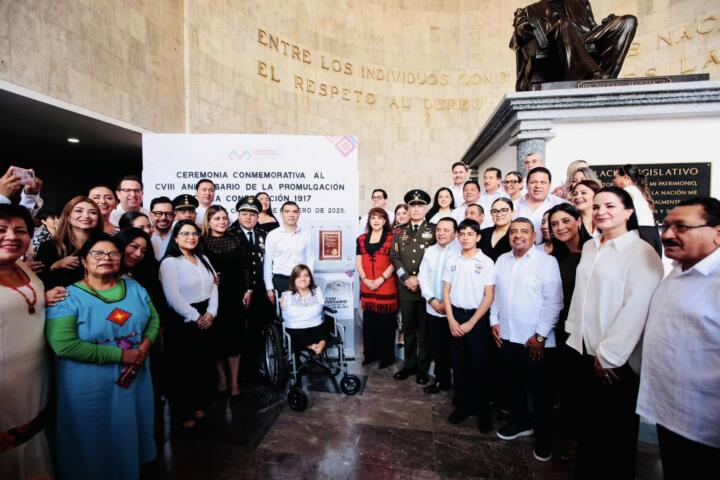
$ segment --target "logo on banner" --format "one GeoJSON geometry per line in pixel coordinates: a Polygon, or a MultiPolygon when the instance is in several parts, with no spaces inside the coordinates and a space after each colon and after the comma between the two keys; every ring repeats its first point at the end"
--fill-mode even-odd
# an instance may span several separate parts
{"type": "Polygon", "coordinates": [[[357,141],[355,137],[349,136],[329,136],[325,138],[327,138],[345,158],[356,149],[357,145],[357,141]]]}
{"type": "Polygon", "coordinates": [[[240,153],[239,153],[235,150],[231,151],[228,155],[231,159],[240,161],[244,160],[248,160],[252,158],[252,154],[248,150],[244,150],[240,153]]]}

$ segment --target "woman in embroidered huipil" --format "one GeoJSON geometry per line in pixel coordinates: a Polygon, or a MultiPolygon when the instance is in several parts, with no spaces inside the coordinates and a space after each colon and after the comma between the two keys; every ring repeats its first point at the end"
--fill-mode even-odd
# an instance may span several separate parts
{"type": "Polygon", "coordinates": [[[381,208],[372,208],[368,214],[367,233],[360,235],[357,240],[356,255],[356,268],[361,281],[360,292],[360,299],[363,312],[363,345],[364,357],[363,366],[375,361],[380,361],[379,368],[385,368],[394,362],[395,319],[398,309],[398,295],[396,279],[393,274],[394,268],[390,260],[390,254],[393,238],[389,225],[387,213],[381,208]]]}
{"type": "Polygon", "coordinates": [[[34,224],[30,214],[23,206],[2,204],[0,208],[0,479],[50,478],[52,471],[50,450],[43,427],[48,399],[49,373],[44,336],[45,312],[44,284],[20,258],[27,251],[31,241],[34,224]]]}
{"type": "Polygon", "coordinates": [[[57,399],[57,415],[56,436],[58,473],[61,478],[84,479],[138,479],[141,464],[152,461],[156,455],[153,431],[153,393],[148,364],[145,359],[159,329],[158,315],[146,291],[136,281],[119,277],[123,249],[119,240],[101,232],[90,237],[77,253],[85,272],[84,279],[68,287],[66,298],[47,310],[46,336],[58,359],[56,369],[57,399]],[[134,378],[126,379],[129,371],[135,374],[134,378]],[[121,378],[127,382],[121,387],[121,378]]]}

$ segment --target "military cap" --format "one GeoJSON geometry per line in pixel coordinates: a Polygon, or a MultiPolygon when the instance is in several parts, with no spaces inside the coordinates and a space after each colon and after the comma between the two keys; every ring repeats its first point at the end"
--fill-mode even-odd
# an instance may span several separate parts
{"type": "Polygon", "coordinates": [[[236,211],[240,212],[243,211],[252,212],[258,214],[260,211],[260,206],[258,201],[256,197],[252,195],[242,197],[237,203],[236,206],[236,211]]]}
{"type": "Polygon", "coordinates": [[[199,205],[199,203],[195,196],[187,194],[183,194],[174,198],[172,202],[173,208],[175,210],[179,210],[183,209],[188,210],[195,210],[199,205]]]}
{"type": "Polygon", "coordinates": [[[423,190],[419,189],[413,189],[406,193],[404,197],[405,203],[409,205],[426,205],[431,202],[431,198],[429,194],[423,190]]]}

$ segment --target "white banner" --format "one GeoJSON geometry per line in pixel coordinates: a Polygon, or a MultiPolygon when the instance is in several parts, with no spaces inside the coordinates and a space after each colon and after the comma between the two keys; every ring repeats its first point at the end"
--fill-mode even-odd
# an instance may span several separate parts
{"type": "Polygon", "coordinates": [[[263,191],[269,193],[276,218],[281,221],[279,210],[283,202],[290,200],[297,202],[301,209],[300,224],[311,231],[312,240],[318,262],[315,269],[319,271],[343,271],[354,270],[355,251],[358,217],[358,200],[357,139],[351,136],[253,135],[235,134],[143,134],[143,174],[145,207],[155,197],[164,195],[173,198],[183,193],[194,194],[197,181],[204,178],[212,180],[216,187],[216,204],[222,205],[234,216],[236,203],[241,197],[263,191]]]}

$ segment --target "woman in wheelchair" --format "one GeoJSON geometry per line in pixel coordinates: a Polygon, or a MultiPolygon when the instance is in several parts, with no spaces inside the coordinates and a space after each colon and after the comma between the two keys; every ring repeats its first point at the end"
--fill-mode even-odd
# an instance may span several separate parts
{"type": "Polygon", "coordinates": [[[290,336],[293,348],[296,352],[303,349],[309,349],[317,355],[321,354],[326,347],[328,333],[323,324],[323,313],[324,297],[314,281],[312,273],[308,266],[300,264],[293,268],[289,280],[290,290],[282,293],[280,303],[285,330],[290,336]]]}

